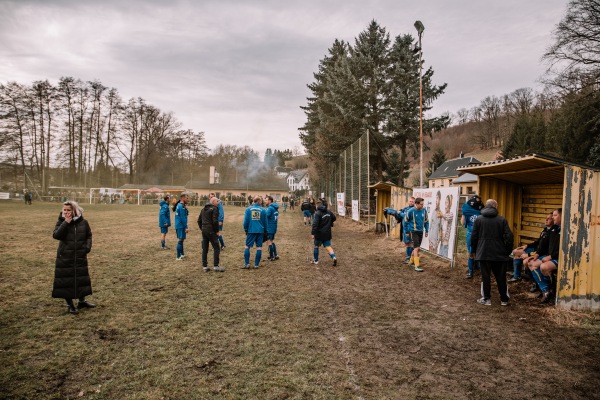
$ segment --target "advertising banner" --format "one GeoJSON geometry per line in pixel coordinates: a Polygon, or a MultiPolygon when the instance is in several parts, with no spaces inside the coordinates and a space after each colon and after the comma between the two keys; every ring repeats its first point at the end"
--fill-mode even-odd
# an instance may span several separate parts
{"type": "Polygon", "coordinates": [[[359,201],[357,200],[352,200],[352,219],[356,221],[360,221],[359,205],[359,201]]]}
{"type": "Polygon", "coordinates": [[[424,199],[424,208],[428,211],[429,225],[429,234],[427,238],[423,238],[421,248],[430,252],[451,260],[453,260],[455,244],[457,237],[458,205],[459,201],[459,187],[413,189],[413,196],[416,198],[420,197],[424,199]]]}
{"type": "Polygon", "coordinates": [[[345,199],[345,193],[337,193],[337,211],[340,216],[346,216],[345,199]]]}

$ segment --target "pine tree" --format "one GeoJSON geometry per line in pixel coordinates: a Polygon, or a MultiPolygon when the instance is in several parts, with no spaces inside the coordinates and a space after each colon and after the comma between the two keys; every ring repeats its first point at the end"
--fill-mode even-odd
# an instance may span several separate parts
{"type": "Polygon", "coordinates": [[[432,156],[431,160],[428,164],[428,168],[426,172],[426,176],[428,179],[430,175],[438,168],[444,163],[447,161],[446,155],[444,150],[442,148],[438,148],[432,156]]]}

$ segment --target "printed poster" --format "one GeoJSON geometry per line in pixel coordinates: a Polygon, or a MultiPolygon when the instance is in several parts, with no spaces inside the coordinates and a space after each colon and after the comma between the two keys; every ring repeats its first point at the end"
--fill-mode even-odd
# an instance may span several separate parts
{"type": "Polygon", "coordinates": [[[337,211],[340,216],[346,216],[345,199],[345,193],[337,193],[337,211]]]}
{"type": "Polygon", "coordinates": [[[459,187],[413,189],[413,196],[416,198],[420,197],[424,199],[424,208],[428,211],[429,225],[429,234],[427,238],[423,237],[421,248],[445,258],[452,260],[454,255],[455,242],[457,237],[458,211],[459,195],[459,187]]]}
{"type": "Polygon", "coordinates": [[[356,221],[360,221],[359,202],[358,200],[352,200],[352,219],[356,221]]]}

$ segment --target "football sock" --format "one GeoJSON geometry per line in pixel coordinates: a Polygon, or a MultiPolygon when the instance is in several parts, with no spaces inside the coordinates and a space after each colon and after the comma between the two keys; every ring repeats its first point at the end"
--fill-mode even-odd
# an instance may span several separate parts
{"type": "Polygon", "coordinates": [[[262,254],[262,250],[261,249],[257,249],[256,254],[255,262],[255,266],[256,268],[259,264],[261,259],[262,254]]]}
{"type": "Polygon", "coordinates": [[[243,265],[248,265],[250,261],[249,262],[250,256],[250,250],[249,248],[245,248],[244,253],[244,258],[245,264],[243,265]]]}

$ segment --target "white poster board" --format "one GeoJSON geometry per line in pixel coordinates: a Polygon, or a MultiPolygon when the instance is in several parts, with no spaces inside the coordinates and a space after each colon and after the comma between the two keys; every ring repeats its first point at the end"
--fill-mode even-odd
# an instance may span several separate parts
{"type": "Polygon", "coordinates": [[[420,197],[424,199],[424,208],[427,210],[429,219],[429,234],[427,238],[423,237],[421,248],[445,258],[452,260],[454,255],[453,252],[457,235],[458,206],[459,200],[459,187],[414,189],[412,195],[416,198],[420,197]]]}
{"type": "Polygon", "coordinates": [[[346,214],[345,201],[345,193],[337,193],[337,211],[340,216],[345,216],[346,214]]]}
{"type": "Polygon", "coordinates": [[[356,221],[360,221],[359,205],[359,201],[357,200],[352,200],[352,219],[356,221]]]}

